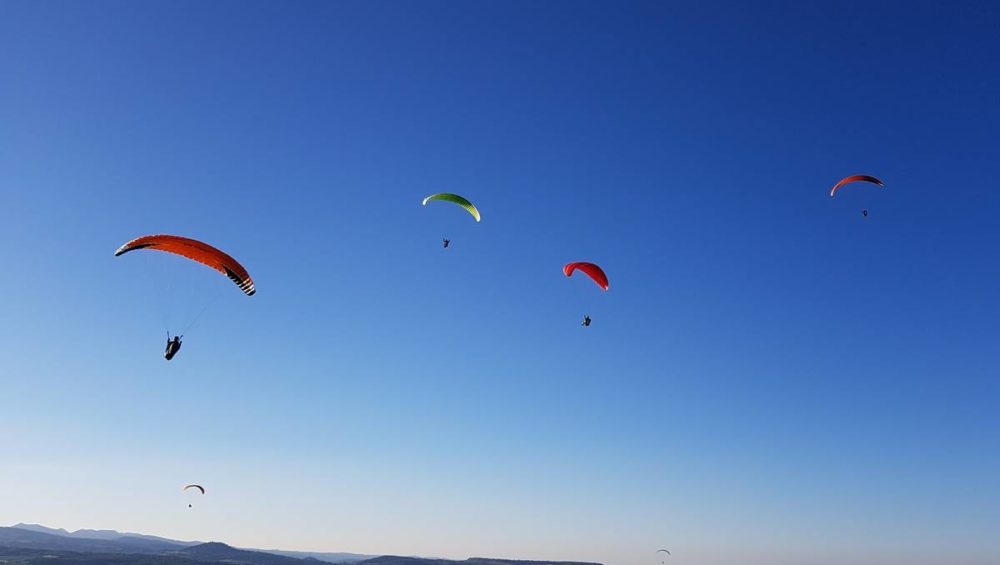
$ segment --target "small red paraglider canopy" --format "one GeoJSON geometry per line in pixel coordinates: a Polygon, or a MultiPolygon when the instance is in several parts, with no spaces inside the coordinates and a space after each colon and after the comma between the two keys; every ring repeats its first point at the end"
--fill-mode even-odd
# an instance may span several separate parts
{"type": "Polygon", "coordinates": [[[884,187],[884,183],[876,177],[868,175],[855,175],[846,177],[835,184],[830,192],[830,196],[833,197],[838,188],[849,183],[861,181],[875,184],[880,187],[884,187]]]}
{"type": "Polygon", "coordinates": [[[579,270],[587,275],[599,286],[606,291],[610,288],[608,278],[604,271],[597,264],[586,262],[572,262],[563,267],[564,274],[569,278],[575,270],[579,270]]]}

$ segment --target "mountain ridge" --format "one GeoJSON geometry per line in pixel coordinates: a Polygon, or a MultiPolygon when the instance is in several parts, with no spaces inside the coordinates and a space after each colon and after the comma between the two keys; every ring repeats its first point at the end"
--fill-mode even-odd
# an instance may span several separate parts
{"type": "Polygon", "coordinates": [[[21,556],[13,560],[0,558],[0,563],[15,564],[29,564],[44,558],[47,553],[59,554],[65,565],[137,564],[146,565],[177,565],[209,563],[235,565],[309,565],[319,563],[339,565],[603,565],[599,563],[571,561],[529,560],[471,557],[464,560],[386,555],[377,556],[349,553],[266,550],[234,547],[221,542],[203,542],[181,541],[151,535],[105,530],[82,529],[71,532],[61,528],[51,528],[37,524],[20,523],[10,527],[0,527],[0,548],[21,556]]]}
{"type": "Polygon", "coordinates": [[[184,546],[191,546],[205,543],[200,541],[183,541],[170,539],[158,536],[111,530],[80,529],[71,532],[62,528],[51,528],[38,524],[18,523],[11,527],[55,535],[85,539],[115,540],[125,538],[144,540],[152,542],[160,542],[184,546]]]}

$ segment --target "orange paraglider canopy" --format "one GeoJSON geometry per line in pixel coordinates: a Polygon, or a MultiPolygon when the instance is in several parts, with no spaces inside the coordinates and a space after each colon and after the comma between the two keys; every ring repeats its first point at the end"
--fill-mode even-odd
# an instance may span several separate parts
{"type": "Polygon", "coordinates": [[[196,240],[178,236],[168,235],[151,235],[138,238],[128,242],[115,251],[115,257],[138,249],[151,249],[176,254],[206,265],[230,278],[246,295],[251,296],[255,293],[255,286],[247,270],[231,256],[212,246],[196,240]]]}
{"type": "Polygon", "coordinates": [[[609,289],[609,284],[608,277],[600,267],[594,263],[584,262],[573,262],[563,266],[563,272],[569,278],[575,270],[580,270],[586,274],[599,286],[606,291],[609,289]]]}
{"type": "Polygon", "coordinates": [[[876,177],[868,175],[852,175],[844,178],[834,185],[830,192],[830,196],[833,197],[838,188],[849,183],[860,181],[872,183],[884,188],[884,183],[876,177]]]}

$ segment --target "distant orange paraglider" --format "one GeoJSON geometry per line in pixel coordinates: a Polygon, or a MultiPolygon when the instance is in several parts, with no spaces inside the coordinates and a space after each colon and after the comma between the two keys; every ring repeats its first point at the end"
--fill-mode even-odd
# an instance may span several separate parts
{"type": "Polygon", "coordinates": [[[833,197],[838,189],[842,186],[850,183],[859,181],[872,183],[880,187],[884,187],[884,183],[879,179],[873,176],[867,175],[852,175],[844,178],[834,185],[830,192],[830,196],[833,197]]]}

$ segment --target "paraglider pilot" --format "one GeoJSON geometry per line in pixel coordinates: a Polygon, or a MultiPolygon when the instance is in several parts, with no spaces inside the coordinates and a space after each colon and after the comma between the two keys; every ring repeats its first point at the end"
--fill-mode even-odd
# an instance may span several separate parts
{"type": "Polygon", "coordinates": [[[581,325],[587,327],[591,324],[591,318],[587,315],[586,314],[581,325]]]}
{"type": "Polygon", "coordinates": [[[443,248],[448,248],[450,244],[450,240],[448,239],[444,239],[442,240],[443,244],[443,248]]]}
{"type": "Polygon", "coordinates": [[[164,355],[165,359],[169,361],[175,356],[181,347],[181,343],[180,338],[183,336],[175,336],[171,339],[168,332],[168,339],[164,355]]]}

